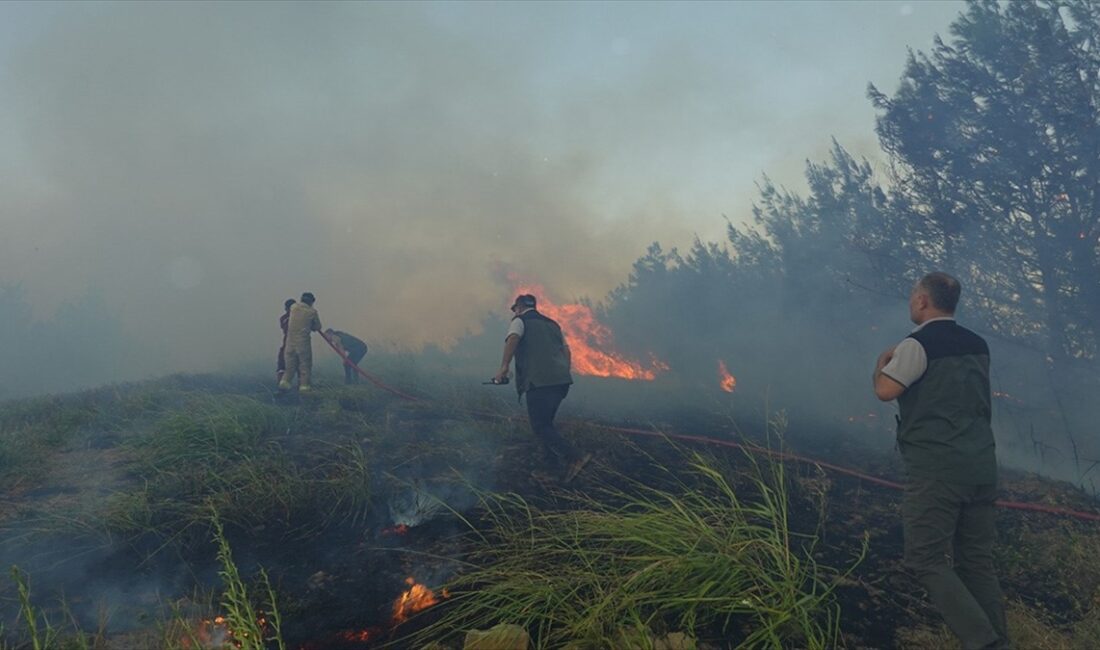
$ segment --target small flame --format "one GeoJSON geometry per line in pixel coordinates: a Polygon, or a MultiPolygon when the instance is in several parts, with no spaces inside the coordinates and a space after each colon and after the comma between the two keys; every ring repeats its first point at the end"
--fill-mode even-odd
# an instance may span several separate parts
{"type": "Polygon", "coordinates": [[[373,636],[370,630],[349,630],[351,631],[346,631],[340,634],[341,639],[348,642],[365,642],[370,640],[373,636]]]}
{"type": "Polygon", "coordinates": [[[228,648],[241,648],[241,642],[235,638],[233,630],[229,628],[227,619],[223,616],[217,616],[212,619],[203,619],[199,621],[193,633],[188,635],[181,639],[181,646],[188,649],[193,648],[193,644],[197,642],[200,650],[210,650],[228,648]]]}
{"type": "Polygon", "coordinates": [[[397,525],[385,528],[381,530],[382,535],[395,535],[399,536],[407,534],[409,530],[409,526],[402,523],[397,525]]]}
{"type": "MultiPolygon", "coordinates": [[[[392,625],[396,626],[406,621],[412,615],[437,604],[440,600],[433,591],[421,584],[417,583],[413,577],[408,577],[405,581],[409,588],[400,596],[396,599],[393,606],[392,625]]],[[[444,590],[443,597],[448,595],[444,590]]]]}
{"type": "Polygon", "coordinates": [[[614,337],[610,328],[597,320],[590,307],[580,304],[557,305],[546,299],[546,290],[539,285],[516,282],[516,294],[534,294],[538,301],[538,311],[558,322],[570,348],[572,368],[577,374],[602,377],[614,377],[633,380],[654,380],[659,372],[669,370],[668,366],[651,355],[651,361],[647,364],[626,359],[614,350],[614,337]]]}
{"type": "Polygon", "coordinates": [[[719,385],[722,390],[728,393],[732,393],[736,386],[736,378],[729,372],[725,363],[719,359],[718,364],[719,385]]]}

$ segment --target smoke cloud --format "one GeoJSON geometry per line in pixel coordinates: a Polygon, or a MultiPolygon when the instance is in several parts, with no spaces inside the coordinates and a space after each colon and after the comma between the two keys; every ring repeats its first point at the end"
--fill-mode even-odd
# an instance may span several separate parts
{"type": "Polygon", "coordinates": [[[765,171],[798,184],[802,161],[833,133],[873,145],[864,83],[895,78],[903,61],[897,40],[874,34],[870,45],[891,48],[890,66],[865,70],[846,68],[826,82],[819,61],[867,60],[844,42],[814,53],[821,36],[803,42],[799,31],[827,15],[850,30],[876,23],[920,45],[954,16],[955,5],[915,14],[894,4],[864,11],[852,6],[764,12],[760,6],[703,8],[526,5],[160,3],[65,5],[40,10],[20,5],[3,9],[22,30],[0,52],[0,187],[5,235],[0,240],[0,285],[20,287],[40,321],[52,318],[60,306],[92,295],[136,351],[118,373],[205,370],[271,354],[278,341],[276,321],[283,299],[315,291],[323,324],[402,345],[447,344],[478,328],[486,313],[507,307],[506,270],[539,280],[562,298],[601,294],[619,283],[650,241],[687,244],[694,235],[720,239],[726,214],[736,221],[747,216],[756,176],[765,171]],[[763,53],[767,34],[793,46],[792,53],[763,53]],[[836,122],[852,104],[863,110],[862,117],[836,122]]]}

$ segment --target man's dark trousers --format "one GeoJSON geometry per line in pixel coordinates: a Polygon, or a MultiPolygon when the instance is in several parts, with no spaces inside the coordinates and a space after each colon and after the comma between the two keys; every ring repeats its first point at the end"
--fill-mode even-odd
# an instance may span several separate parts
{"type": "Polygon", "coordinates": [[[555,428],[553,420],[560,405],[568,393],[569,385],[563,385],[532,388],[525,393],[530,424],[534,433],[542,444],[550,462],[558,462],[562,460],[567,464],[575,461],[581,456],[576,450],[555,428]]]}
{"type": "MultiPolygon", "coordinates": [[[[346,362],[344,364],[345,380],[345,384],[359,384],[359,374],[353,366],[346,362]]],[[[353,364],[358,364],[365,355],[366,351],[352,350],[347,350],[348,360],[353,364]]]]}
{"type": "Polygon", "coordinates": [[[1007,648],[1007,633],[1002,593],[994,571],[993,546],[995,535],[995,485],[970,485],[925,478],[909,477],[902,506],[906,566],[915,573],[951,629],[962,642],[966,650],[985,648],[1007,648]]]}

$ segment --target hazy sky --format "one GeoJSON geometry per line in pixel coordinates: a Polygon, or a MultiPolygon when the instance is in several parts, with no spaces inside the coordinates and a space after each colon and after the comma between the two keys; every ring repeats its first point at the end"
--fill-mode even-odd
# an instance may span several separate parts
{"type": "Polygon", "coordinates": [[[296,4],[228,3],[0,4],[0,284],[23,284],[42,319],[61,303],[92,292],[104,297],[134,335],[165,348],[174,370],[202,369],[278,346],[277,317],[284,299],[312,289],[324,322],[367,339],[415,344],[452,338],[509,303],[508,270],[542,283],[562,301],[581,294],[598,298],[621,280],[650,241],[683,246],[696,234],[711,241],[724,237],[723,213],[736,222],[747,218],[760,174],[799,188],[804,159],[824,157],[832,135],[852,151],[874,156],[873,112],[864,94],[868,82],[893,91],[909,47],[926,50],[963,7],[961,2],[911,2],[671,4],[587,3],[296,4]]]}

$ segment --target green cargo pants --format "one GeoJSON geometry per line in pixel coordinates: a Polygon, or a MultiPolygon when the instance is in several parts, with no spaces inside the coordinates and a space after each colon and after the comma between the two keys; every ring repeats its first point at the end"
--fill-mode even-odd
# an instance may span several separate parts
{"type": "Polygon", "coordinates": [[[993,547],[995,536],[995,485],[968,485],[911,477],[906,487],[902,508],[905,564],[921,582],[933,603],[966,650],[1009,647],[1002,593],[993,567],[993,547]]]}

